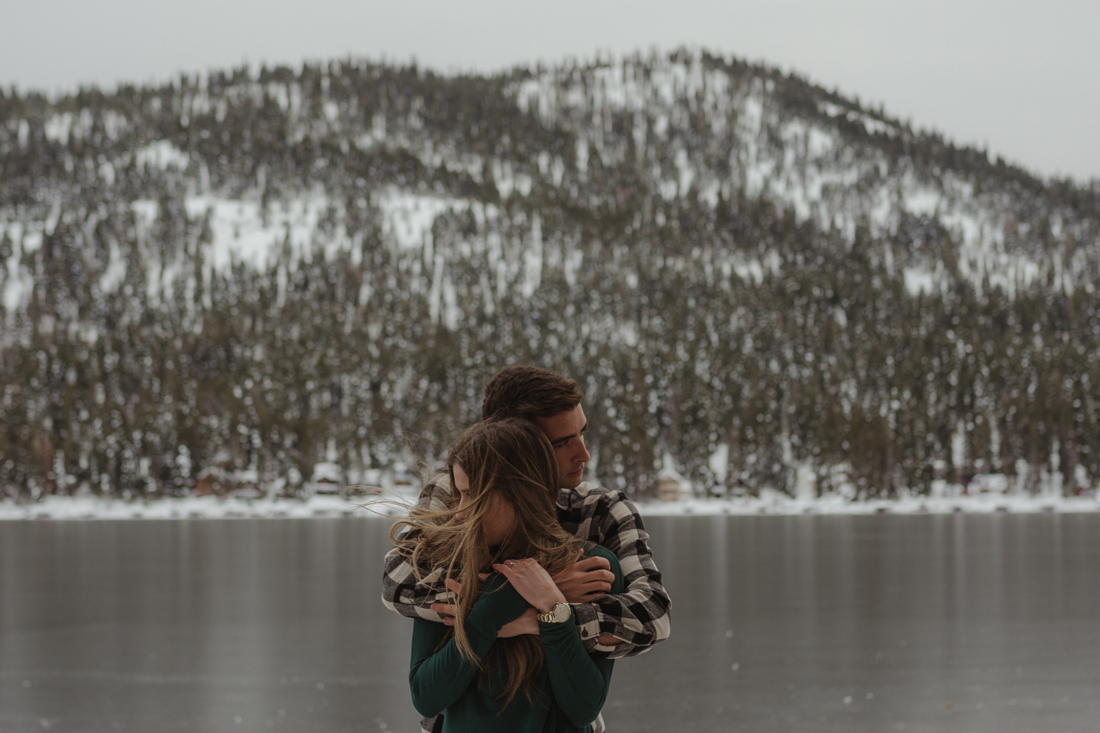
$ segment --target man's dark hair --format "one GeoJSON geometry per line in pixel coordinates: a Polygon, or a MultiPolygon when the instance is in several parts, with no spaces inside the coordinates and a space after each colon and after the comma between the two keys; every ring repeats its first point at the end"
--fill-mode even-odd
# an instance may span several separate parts
{"type": "Polygon", "coordinates": [[[575,408],[583,398],[583,394],[575,380],[568,379],[550,370],[538,367],[517,365],[504,368],[494,375],[486,386],[482,406],[482,420],[520,418],[530,420],[537,417],[549,417],[575,408]]]}

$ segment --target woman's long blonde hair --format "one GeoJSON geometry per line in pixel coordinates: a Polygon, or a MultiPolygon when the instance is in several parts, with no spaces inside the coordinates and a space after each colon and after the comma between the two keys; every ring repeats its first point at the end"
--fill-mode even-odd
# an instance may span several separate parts
{"type": "MultiPolygon", "coordinates": [[[[528,420],[506,419],[478,423],[466,430],[451,447],[446,467],[451,483],[452,509],[433,511],[418,507],[391,529],[391,541],[410,559],[420,581],[427,572],[442,568],[443,578],[452,578],[462,585],[456,596],[454,638],[461,653],[473,662],[477,660],[462,623],[479,596],[479,572],[493,572],[492,565],[508,559],[533,558],[552,575],[571,566],[581,553],[581,542],[561,528],[557,517],[558,471],[554,450],[546,436],[528,420]],[[493,496],[511,504],[516,518],[511,531],[497,547],[490,548],[485,540],[481,523],[494,503],[493,496]],[[454,466],[459,465],[469,478],[469,494],[461,511],[466,517],[460,520],[454,466]]],[[[542,645],[529,634],[497,640],[481,665],[483,674],[495,658],[503,653],[510,674],[502,698],[509,704],[521,688],[532,698],[535,679],[543,663],[542,645]]]]}

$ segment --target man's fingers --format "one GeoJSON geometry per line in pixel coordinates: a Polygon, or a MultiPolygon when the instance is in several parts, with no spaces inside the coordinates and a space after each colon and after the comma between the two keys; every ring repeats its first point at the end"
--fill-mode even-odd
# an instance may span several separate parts
{"type": "Polygon", "coordinates": [[[430,605],[431,610],[437,613],[449,615],[454,615],[455,610],[455,606],[451,604],[441,603],[437,602],[430,605]]]}
{"type": "Polygon", "coordinates": [[[598,569],[602,569],[610,572],[610,562],[605,558],[598,556],[594,556],[578,561],[574,566],[575,570],[586,572],[598,569]]]}
{"type": "Polygon", "coordinates": [[[605,594],[611,591],[614,575],[608,571],[604,571],[600,570],[587,572],[578,583],[578,587],[581,593],[588,595],[594,593],[601,594],[605,594]]]}
{"type": "Polygon", "coordinates": [[[432,611],[438,613],[442,618],[443,623],[448,626],[454,626],[454,618],[455,608],[452,604],[437,603],[433,603],[430,607],[432,611]]]}
{"type": "Polygon", "coordinates": [[[586,583],[580,586],[579,591],[586,596],[594,593],[602,595],[610,592],[611,588],[611,583],[597,582],[595,583],[586,583]]]}
{"type": "Polygon", "coordinates": [[[555,575],[555,579],[564,579],[579,574],[584,574],[595,572],[605,573],[613,580],[614,576],[610,572],[610,562],[605,558],[598,556],[581,559],[565,570],[555,575]]]}
{"type": "Polygon", "coordinates": [[[567,571],[554,577],[557,580],[570,580],[583,586],[591,584],[600,584],[605,586],[608,591],[615,578],[614,574],[610,570],[595,569],[580,573],[567,571]]]}
{"type": "Polygon", "coordinates": [[[585,573],[581,582],[586,584],[599,582],[607,584],[609,589],[616,576],[609,570],[590,570],[585,573]]]}
{"type": "Polygon", "coordinates": [[[569,568],[557,574],[555,577],[564,577],[574,575],[588,575],[594,573],[598,573],[600,577],[614,577],[610,570],[610,564],[608,560],[602,557],[596,556],[579,561],[569,568]]]}

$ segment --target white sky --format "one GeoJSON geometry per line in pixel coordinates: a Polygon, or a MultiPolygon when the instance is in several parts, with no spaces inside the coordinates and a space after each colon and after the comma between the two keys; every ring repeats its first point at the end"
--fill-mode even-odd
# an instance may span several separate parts
{"type": "Polygon", "coordinates": [[[492,70],[541,59],[552,63],[569,56],[591,58],[597,50],[623,52],[687,45],[770,63],[870,103],[883,102],[888,113],[940,131],[957,142],[978,144],[1039,174],[1100,179],[1100,3],[1090,0],[1049,0],[1046,4],[1016,0],[665,0],[531,2],[527,0],[408,0],[386,3],[345,0],[193,0],[168,3],[145,0],[0,0],[0,85],[55,92],[74,88],[78,83],[162,80],[178,72],[230,67],[243,61],[294,64],[349,55],[417,61],[440,70],[492,70]]]}

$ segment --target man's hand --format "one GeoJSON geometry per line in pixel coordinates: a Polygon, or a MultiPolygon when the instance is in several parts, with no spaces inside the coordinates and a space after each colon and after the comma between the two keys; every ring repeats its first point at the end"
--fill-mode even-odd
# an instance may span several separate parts
{"type": "Polygon", "coordinates": [[[443,623],[448,626],[454,626],[454,620],[455,608],[453,604],[433,603],[430,607],[432,611],[438,613],[442,618],[443,623]]]}
{"type": "MultiPolygon", "coordinates": [[[[441,615],[443,623],[448,626],[454,626],[455,607],[453,604],[441,603],[433,603],[430,607],[432,611],[441,615]]],[[[456,595],[460,592],[462,584],[448,577],[445,581],[445,586],[452,593],[456,595]]],[[[483,583],[488,577],[488,573],[480,573],[479,578],[483,583]]]]}
{"type": "Polygon", "coordinates": [[[554,582],[569,603],[583,603],[592,601],[610,591],[614,576],[610,569],[610,562],[603,557],[596,556],[579,560],[571,567],[553,576],[554,582]]]}

